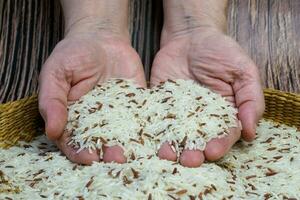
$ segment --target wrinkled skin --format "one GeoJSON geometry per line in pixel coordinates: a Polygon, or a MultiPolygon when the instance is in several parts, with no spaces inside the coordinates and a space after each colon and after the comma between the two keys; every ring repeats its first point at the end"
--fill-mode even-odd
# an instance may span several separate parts
{"type": "MultiPolygon", "coordinates": [[[[188,167],[199,167],[205,160],[212,161],[217,160],[224,156],[241,136],[247,141],[252,141],[255,137],[256,124],[262,115],[264,108],[264,100],[257,67],[234,40],[219,31],[206,28],[205,30],[199,29],[188,31],[178,34],[171,35],[163,32],[160,51],[156,55],[152,68],[151,81],[152,86],[168,79],[192,79],[220,94],[235,105],[238,109],[238,117],[241,122],[243,130],[238,127],[230,129],[230,134],[224,138],[211,140],[207,145],[205,151],[193,150],[195,151],[184,150],[179,159],[181,164],[188,167]]],[[[176,153],[172,151],[168,144],[163,144],[158,154],[161,158],[171,160],[176,160],[176,153]]]]}
{"type": "MultiPolygon", "coordinates": [[[[120,78],[133,79],[139,86],[146,87],[143,68],[140,59],[135,50],[131,47],[129,39],[122,37],[115,36],[112,34],[101,34],[96,32],[82,33],[71,34],[57,44],[55,48],[43,66],[41,71],[40,78],[39,109],[46,123],[46,131],[48,138],[54,141],[60,149],[71,161],[82,164],[90,164],[94,161],[99,161],[99,155],[95,152],[89,153],[86,149],[77,154],[75,149],[68,145],[69,138],[69,134],[63,131],[67,120],[67,107],[68,103],[75,101],[94,87],[97,83],[101,83],[110,78],[120,78]]],[[[113,161],[121,163],[127,161],[123,155],[123,151],[120,147],[114,146],[113,147],[105,148],[103,160],[107,162],[113,161]]]]}

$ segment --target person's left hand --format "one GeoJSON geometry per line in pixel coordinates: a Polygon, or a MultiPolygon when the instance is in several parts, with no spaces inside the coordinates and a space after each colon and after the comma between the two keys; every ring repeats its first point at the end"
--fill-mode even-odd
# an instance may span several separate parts
{"type": "MultiPolygon", "coordinates": [[[[256,124],[261,117],[264,110],[264,99],[258,69],[252,61],[235,41],[220,31],[208,28],[202,29],[198,28],[179,35],[162,34],[161,47],[154,60],[151,75],[151,85],[155,85],[162,81],[169,79],[192,79],[220,94],[235,105],[238,109],[238,117],[242,125],[242,137],[247,141],[252,141],[255,137],[256,124]]],[[[199,166],[206,160],[213,161],[221,158],[229,151],[232,146],[241,136],[241,128],[232,128],[229,135],[220,139],[214,139],[208,142],[204,152],[197,150],[184,150],[179,159],[182,165],[190,167],[195,167],[199,166]]],[[[177,160],[176,154],[166,142],[161,147],[158,154],[161,159],[177,160]]]]}

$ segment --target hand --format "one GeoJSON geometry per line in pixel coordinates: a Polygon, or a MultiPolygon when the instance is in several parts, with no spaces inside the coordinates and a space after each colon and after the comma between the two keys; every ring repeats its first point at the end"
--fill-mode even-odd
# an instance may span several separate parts
{"type": "MultiPolygon", "coordinates": [[[[98,24],[91,25],[92,23],[80,20],[78,25],[73,23],[68,30],[65,38],[57,44],[53,51],[43,66],[40,75],[39,109],[45,121],[46,127],[46,131],[48,138],[54,141],[60,149],[71,161],[82,164],[90,164],[94,161],[99,161],[99,157],[96,152],[88,153],[87,149],[78,153],[71,146],[67,145],[69,138],[68,133],[64,133],[64,128],[67,121],[67,104],[76,100],[93,88],[96,84],[101,83],[110,78],[123,78],[135,80],[138,85],[145,87],[146,85],[142,64],[138,55],[135,50],[131,47],[128,30],[119,34],[119,32],[99,29],[98,24]]],[[[126,161],[121,148],[116,145],[105,150],[103,160],[107,162],[114,161],[122,163],[126,161]]]]}
{"type": "MultiPolygon", "coordinates": [[[[192,79],[220,94],[235,105],[238,109],[238,117],[242,124],[242,135],[245,140],[250,141],[254,139],[255,135],[256,124],[262,115],[264,108],[264,100],[258,71],[256,66],[235,41],[220,31],[209,27],[205,27],[187,31],[183,31],[179,34],[172,35],[165,32],[163,33],[161,42],[162,46],[155,58],[152,69],[151,80],[151,85],[155,85],[162,81],[169,79],[192,79]]],[[[213,161],[222,157],[240,137],[241,133],[240,128],[232,128],[229,135],[220,139],[214,139],[208,142],[204,152],[198,150],[192,151],[185,149],[180,157],[180,161],[182,165],[190,167],[200,166],[206,160],[213,161]]],[[[175,160],[177,154],[173,152],[168,144],[163,144],[159,152],[159,156],[164,159],[175,160]]]]}

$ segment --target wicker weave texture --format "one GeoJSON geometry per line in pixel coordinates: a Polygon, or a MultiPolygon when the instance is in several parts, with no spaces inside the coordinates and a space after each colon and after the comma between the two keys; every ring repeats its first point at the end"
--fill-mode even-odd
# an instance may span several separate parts
{"type": "Polygon", "coordinates": [[[265,89],[264,92],[266,104],[266,109],[264,114],[264,118],[271,119],[277,122],[300,128],[300,95],[292,93],[288,93],[272,89],[265,89]]]}
{"type": "MultiPolygon", "coordinates": [[[[33,139],[37,134],[41,133],[43,127],[43,123],[40,115],[38,109],[38,102],[36,94],[35,96],[29,97],[16,101],[0,105],[0,147],[5,148],[16,144],[20,140],[24,140],[29,141],[33,139]]],[[[264,118],[273,120],[279,123],[282,123],[300,128],[300,95],[296,94],[288,93],[276,90],[270,89],[266,89],[264,90],[266,105],[266,109],[264,114],[264,118]]]]}
{"type": "Polygon", "coordinates": [[[17,141],[22,140],[28,141],[32,140],[37,133],[40,132],[43,125],[42,120],[39,114],[37,96],[32,96],[16,101],[15,101],[0,105],[0,147],[8,147],[13,145],[17,143],[17,141]]]}

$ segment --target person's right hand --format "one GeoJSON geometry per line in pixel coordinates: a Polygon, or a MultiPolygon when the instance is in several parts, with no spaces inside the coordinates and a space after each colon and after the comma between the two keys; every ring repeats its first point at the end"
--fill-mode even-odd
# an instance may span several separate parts
{"type": "MultiPolygon", "coordinates": [[[[120,78],[133,79],[141,86],[146,87],[142,64],[138,55],[135,50],[131,47],[128,34],[121,36],[111,33],[101,33],[97,30],[87,30],[81,31],[69,33],[63,40],[58,43],[42,68],[39,81],[40,86],[39,99],[39,110],[45,122],[47,136],[56,143],[59,148],[71,161],[82,164],[90,164],[94,161],[99,161],[99,157],[96,152],[90,154],[86,149],[76,154],[76,150],[67,144],[69,137],[68,133],[64,133],[64,129],[67,121],[67,104],[76,100],[93,88],[97,84],[105,81],[110,78],[120,78]]],[[[107,162],[113,161],[121,163],[125,162],[126,160],[120,147],[115,146],[105,149],[103,160],[107,162]]]]}

